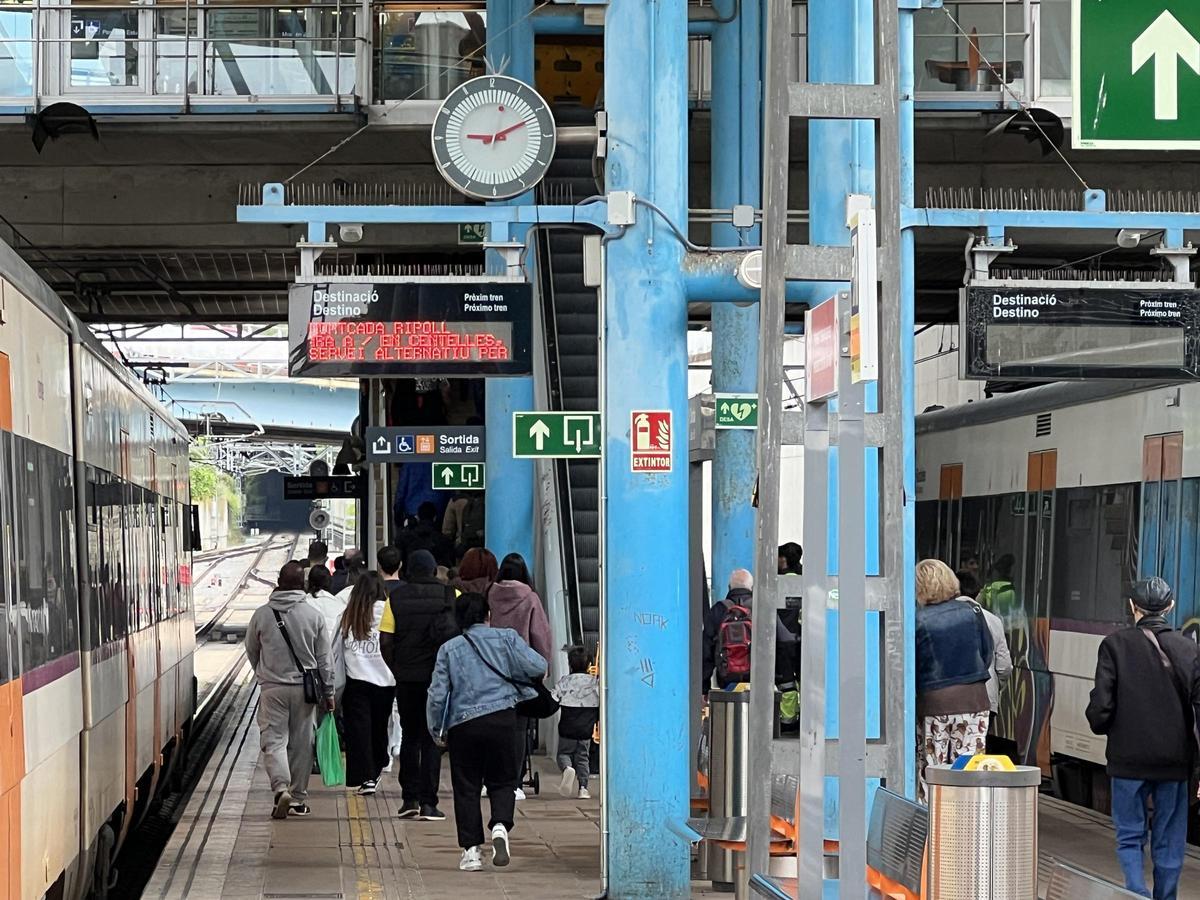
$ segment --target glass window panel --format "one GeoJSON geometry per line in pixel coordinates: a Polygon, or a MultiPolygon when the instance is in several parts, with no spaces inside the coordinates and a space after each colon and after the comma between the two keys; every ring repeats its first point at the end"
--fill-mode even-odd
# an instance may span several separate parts
{"type": "Polygon", "coordinates": [[[1054,618],[1089,622],[1095,618],[1096,596],[1096,583],[1099,543],[1099,501],[1100,489],[1092,487],[1076,487],[1060,491],[1059,510],[1055,523],[1055,560],[1051,604],[1054,618]]]}
{"type": "Polygon", "coordinates": [[[0,13],[0,96],[11,97],[31,97],[33,92],[33,40],[32,35],[33,11],[2,9],[0,13]]]}
{"type": "Polygon", "coordinates": [[[138,21],[139,13],[138,9],[93,7],[71,8],[70,86],[90,88],[131,87],[139,85],[138,68],[138,21]]]}
{"type": "Polygon", "coordinates": [[[9,555],[12,551],[9,544],[14,518],[11,503],[13,493],[7,488],[10,483],[13,440],[9,432],[0,430],[0,483],[5,487],[0,492],[0,685],[11,680],[10,659],[10,630],[15,620],[12,614],[12,596],[9,578],[12,570],[9,555]]]}
{"type": "Polygon", "coordinates": [[[154,89],[156,94],[176,94],[198,92],[198,61],[201,45],[197,35],[198,14],[196,10],[169,9],[158,11],[156,19],[157,38],[155,60],[155,76],[154,89]]]}
{"type": "Polygon", "coordinates": [[[483,10],[465,11],[392,11],[380,12],[376,23],[377,33],[375,42],[377,102],[407,99],[441,100],[463,81],[483,73],[480,51],[486,35],[486,15],[483,10]]]}
{"type": "Polygon", "coordinates": [[[962,2],[947,2],[943,9],[920,10],[915,15],[915,60],[918,91],[964,93],[999,92],[1001,77],[1018,95],[1024,91],[1023,42],[1025,32],[1023,0],[1007,0],[1003,2],[962,2]],[[970,47],[972,34],[981,58],[980,65],[972,70],[970,47]]]}
{"type": "Polygon", "coordinates": [[[1041,95],[1045,97],[1070,97],[1071,91],[1071,0],[1041,0],[1040,17],[1040,39],[1039,43],[1040,57],[1041,95]]]}

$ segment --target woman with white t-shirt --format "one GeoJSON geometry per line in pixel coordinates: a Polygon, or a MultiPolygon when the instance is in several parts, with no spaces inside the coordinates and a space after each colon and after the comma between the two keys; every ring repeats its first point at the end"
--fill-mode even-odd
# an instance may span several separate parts
{"type": "Polygon", "coordinates": [[[338,627],[336,642],[340,647],[346,674],[346,685],[341,702],[346,744],[346,785],[357,788],[360,795],[374,794],[380,774],[390,761],[388,746],[388,729],[395,693],[394,677],[380,654],[379,625],[388,597],[382,578],[377,572],[364,572],[355,584],[338,627]]]}

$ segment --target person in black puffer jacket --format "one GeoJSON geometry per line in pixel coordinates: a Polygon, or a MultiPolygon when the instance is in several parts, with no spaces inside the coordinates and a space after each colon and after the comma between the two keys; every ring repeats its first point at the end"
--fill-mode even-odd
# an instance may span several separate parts
{"type": "Polygon", "coordinates": [[[426,705],[437,653],[441,646],[458,633],[454,612],[455,590],[435,578],[437,564],[432,554],[425,550],[418,550],[409,557],[404,572],[407,580],[392,590],[380,623],[381,654],[396,679],[397,706],[402,733],[399,773],[403,798],[399,816],[434,822],[446,817],[437,807],[441,753],[426,728],[426,705]]]}
{"type": "Polygon", "coordinates": [[[1135,624],[1108,635],[1100,646],[1094,685],[1085,714],[1094,733],[1107,736],[1107,771],[1112,781],[1112,813],[1117,843],[1117,854],[1129,891],[1147,897],[1144,873],[1144,847],[1149,837],[1154,873],[1154,899],[1176,899],[1186,846],[1189,784],[1198,755],[1196,724],[1200,713],[1200,646],[1171,628],[1165,619],[1174,605],[1173,591],[1163,579],[1155,577],[1135,584],[1129,601],[1135,624]]]}

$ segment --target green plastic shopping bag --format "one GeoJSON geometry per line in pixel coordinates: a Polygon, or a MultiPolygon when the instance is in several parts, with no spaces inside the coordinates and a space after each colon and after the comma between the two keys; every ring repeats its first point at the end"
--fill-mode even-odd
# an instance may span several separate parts
{"type": "Polygon", "coordinates": [[[317,731],[316,744],[319,767],[324,785],[330,787],[341,785],[345,783],[345,770],[335,721],[333,714],[325,714],[317,731]]]}

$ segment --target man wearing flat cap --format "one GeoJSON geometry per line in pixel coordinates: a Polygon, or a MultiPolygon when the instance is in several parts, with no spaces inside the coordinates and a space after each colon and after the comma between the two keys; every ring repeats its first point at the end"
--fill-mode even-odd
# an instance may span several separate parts
{"type": "Polygon", "coordinates": [[[1200,707],[1200,646],[1171,627],[1167,618],[1174,605],[1173,591],[1164,579],[1156,577],[1134,583],[1129,602],[1134,624],[1111,633],[1100,646],[1094,685],[1085,714],[1094,733],[1107,736],[1107,770],[1112,782],[1112,815],[1116,833],[1117,854],[1129,892],[1158,900],[1176,900],[1186,844],[1190,778],[1200,755],[1196,729],[1200,707]],[[1153,894],[1146,887],[1144,872],[1144,847],[1149,839],[1154,883],[1153,894]]]}

